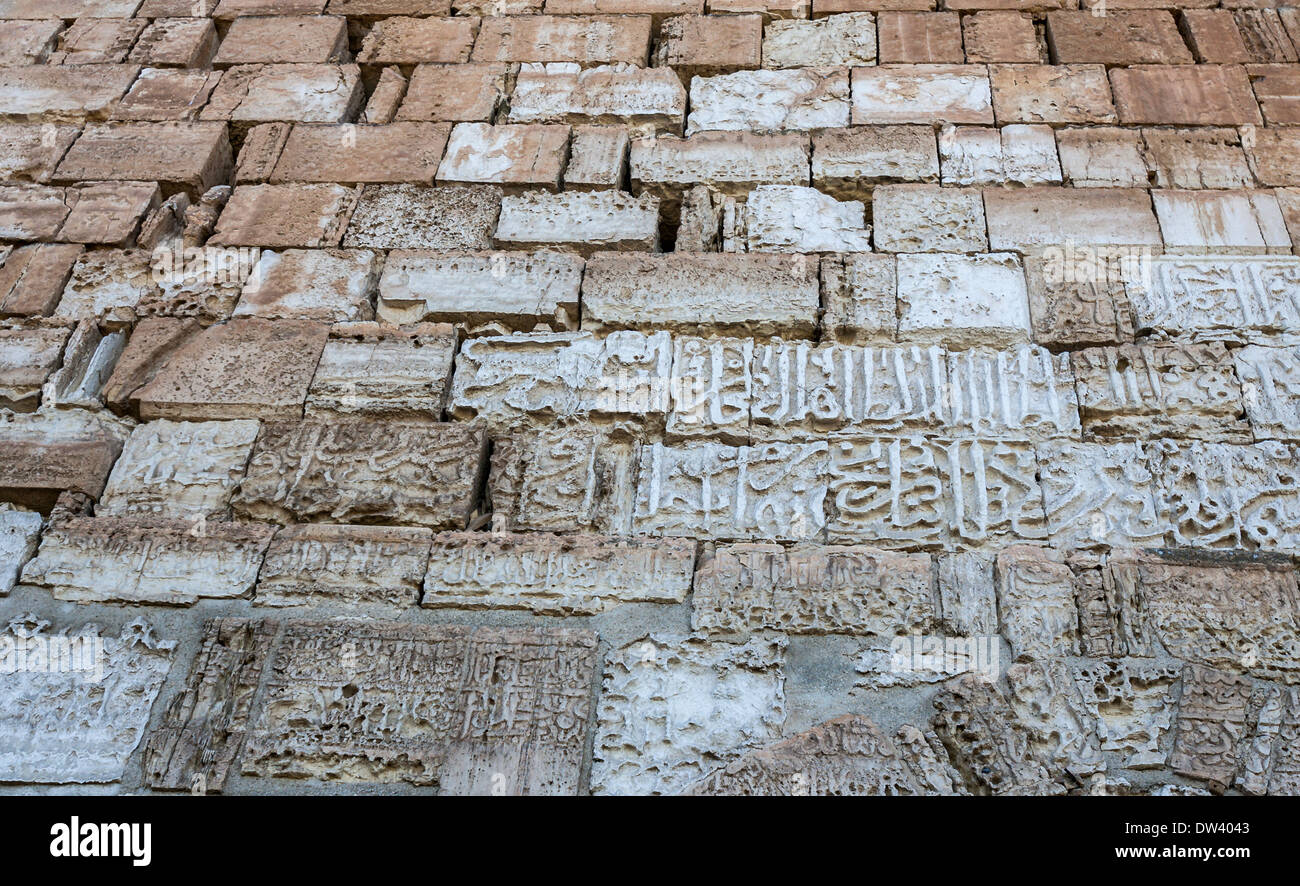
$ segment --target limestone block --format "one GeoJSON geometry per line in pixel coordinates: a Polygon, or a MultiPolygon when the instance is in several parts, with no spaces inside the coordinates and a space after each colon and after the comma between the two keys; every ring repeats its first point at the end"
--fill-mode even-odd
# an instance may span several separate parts
{"type": "Polygon", "coordinates": [[[1151,259],[1150,279],[1128,286],[1139,327],[1169,334],[1257,342],[1260,335],[1300,333],[1300,306],[1292,294],[1300,283],[1300,258],[1252,258],[1216,255],[1201,257],[1159,256],[1151,259]]]}
{"type": "Polygon", "coordinates": [[[765,30],[763,42],[763,66],[769,68],[784,68],[814,66],[846,66],[867,65],[875,62],[877,51],[876,30],[872,15],[867,12],[857,12],[809,20],[789,19],[770,22],[765,30]]]}
{"type": "Polygon", "coordinates": [[[525,64],[521,66],[511,98],[509,119],[511,123],[593,123],[620,124],[637,132],[663,131],[680,133],[686,113],[686,92],[676,74],[669,68],[644,68],[626,64],[605,65],[584,69],[574,62],[555,62],[547,64],[525,64]]]}
{"type": "Polygon", "coordinates": [[[422,187],[411,185],[379,185],[365,187],[352,217],[342,244],[348,248],[393,249],[457,249],[480,250],[490,248],[491,238],[501,207],[501,190],[485,185],[422,187]]]}
{"type": "Polygon", "coordinates": [[[898,263],[899,338],[904,341],[941,342],[957,349],[979,345],[1006,346],[1029,340],[1030,324],[1027,291],[1022,267],[1018,257],[1009,253],[992,253],[972,256],[939,253],[899,255],[898,263]]]}
{"type": "Polygon", "coordinates": [[[865,209],[860,201],[839,202],[813,188],[783,185],[765,185],[757,188],[751,193],[745,206],[746,246],[749,252],[783,252],[798,253],[841,252],[869,252],[871,248],[871,227],[865,221],[865,209]]]}
{"type": "Polygon", "coordinates": [[[694,77],[691,84],[690,114],[687,120],[686,135],[708,130],[742,130],[756,132],[771,132],[845,127],[849,124],[849,77],[846,69],[822,67],[818,68],[742,71],[710,77],[694,77]]]}
{"type": "Polygon", "coordinates": [[[1148,467],[1145,449],[1141,443],[1081,443],[1066,441],[1055,441],[1037,446],[1044,503],[1053,544],[1062,548],[1128,544],[1159,546],[1165,543],[1170,527],[1165,508],[1154,487],[1155,477],[1148,467]]]}
{"type": "Polygon", "coordinates": [[[372,295],[379,276],[379,256],[370,250],[312,250],[263,251],[254,267],[233,312],[233,317],[260,317],[273,320],[294,319],[338,323],[368,320],[373,318],[372,295]]]}
{"type": "Polygon", "coordinates": [[[0,509],[0,596],[6,595],[13,589],[24,565],[36,552],[38,538],[43,525],[41,515],[37,512],[7,509],[0,509]]]}
{"type": "Polygon", "coordinates": [[[872,212],[876,245],[879,250],[891,252],[985,252],[988,248],[983,203],[980,193],[974,189],[952,188],[926,184],[879,185],[872,192],[872,212]]]}
{"type": "Polygon", "coordinates": [[[907,64],[852,68],[852,124],[890,124],[901,123],[932,124],[938,121],[954,124],[993,124],[993,111],[987,67],[980,65],[907,64]]]}
{"type": "Polygon", "coordinates": [[[440,419],[453,364],[457,340],[453,329],[445,324],[419,324],[401,329],[379,324],[343,324],[332,327],[333,338],[326,343],[308,391],[305,413],[308,418],[342,418],[357,416],[415,422],[436,422],[440,419]]]}
{"type": "Polygon", "coordinates": [[[547,247],[576,252],[585,256],[601,250],[655,252],[659,245],[659,198],[649,194],[633,197],[621,191],[602,190],[587,192],[567,192],[559,194],[532,193],[504,197],[493,241],[498,248],[531,249],[547,247]]]}
{"type": "Polygon", "coordinates": [[[1300,439],[1300,356],[1295,348],[1274,348],[1251,345],[1231,352],[1242,389],[1242,399],[1249,424],[1256,440],[1270,439],[1293,440],[1300,439]]]}

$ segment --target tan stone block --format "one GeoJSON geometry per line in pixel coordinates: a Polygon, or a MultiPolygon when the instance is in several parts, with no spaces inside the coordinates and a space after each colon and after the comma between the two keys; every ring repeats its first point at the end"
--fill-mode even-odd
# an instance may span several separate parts
{"type": "Polygon", "coordinates": [[[136,39],[147,23],[142,19],[80,17],[65,31],[60,35],[59,49],[52,53],[49,63],[67,65],[116,64],[126,61],[126,57],[136,39]]]}
{"type": "Polygon", "coordinates": [[[373,318],[372,300],[379,273],[379,256],[369,250],[311,250],[264,251],[260,256],[233,312],[233,317],[261,317],[267,319],[293,319],[337,323],[369,320],[373,318]]]}
{"type": "Polygon", "coordinates": [[[1093,63],[1113,65],[1166,64],[1192,63],[1194,59],[1184,43],[1171,13],[1162,9],[1110,10],[1103,16],[1094,15],[1092,11],[1052,11],[1047,14],[1047,41],[1056,64],[1093,63]]]}
{"type": "Polygon", "coordinates": [[[686,85],[693,76],[708,76],[760,66],[763,31],[762,16],[750,14],[721,16],[681,15],[666,19],[661,26],[654,61],[657,66],[673,68],[686,85]]]}
{"type": "Polygon", "coordinates": [[[233,165],[230,143],[224,126],[213,123],[119,123],[90,125],[64,157],[55,174],[56,179],[65,181],[113,180],[158,182],[189,189],[197,195],[228,179],[233,165]]]}
{"type": "Polygon", "coordinates": [[[451,128],[449,124],[401,122],[379,125],[365,126],[346,124],[340,126],[295,125],[290,133],[269,181],[274,184],[290,182],[387,183],[411,182],[432,185],[451,128]]]}
{"type": "Polygon", "coordinates": [[[59,19],[30,20],[0,20],[0,66],[7,67],[45,63],[58,45],[58,35],[64,30],[64,23],[59,19]]]}
{"type": "Polygon", "coordinates": [[[566,190],[579,190],[621,187],[628,171],[628,149],[630,141],[628,132],[624,127],[599,125],[574,126],[570,143],[570,155],[564,174],[564,185],[566,190]]]}
{"type": "Polygon", "coordinates": [[[296,184],[292,185],[244,185],[236,188],[220,217],[209,245],[238,246],[258,246],[272,248],[337,246],[358,201],[357,190],[333,184],[296,184]]]}
{"type": "Polygon", "coordinates": [[[0,119],[12,121],[55,122],[108,118],[120,98],[125,94],[141,69],[137,64],[117,65],[31,65],[0,69],[0,119]]]}
{"type": "Polygon", "coordinates": [[[80,134],[78,127],[58,124],[0,123],[0,179],[45,183],[50,180],[59,161],[80,134]]]}
{"type": "MultiPolygon", "coordinates": [[[[1300,70],[1294,65],[1269,64],[1247,66],[1246,70],[1265,121],[1271,126],[1300,124],[1300,77],[1300,70]]],[[[1243,110],[1239,112],[1247,123],[1259,123],[1258,116],[1243,110]]],[[[1248,105],[1248,95],[1243,95],[1241,100],[1243,108],[1248,105]]]]}
{"type": "Polygon", "coordinates": [[[994,107],[999,123],[1115,123],[1116,116],[1105,68],[1098,65],[995,65],[990,66],[994,107]]]}
{"type": "Polygon", "coordinates": [[[445,155],[437,171],[437,179],[441,182],[487,183],[506,185],[543,185],[552,190],[558,190],[570,134],[569,126],[533,124],[501,125],[467,122],[458,124],[452,129],[445,155]]]}
{"type": "Polygon", "coordinates": [[[1214,125],[1221,126],[1263,123],[1245,68],[1232,65],[1162,66],[1144,65],[1110,70],[1110,76],[1121,123],[1129,124],[1184,125],[1214,125]]]}
{"type": "Polygon", "coordinates": [[[462,17],[450,18],[418,18],[396,17],[380,20],[367,35],[357,60],[364,64],[467,63],[479,26],[479,19],[462,17]]]}
{"type": "Polygon", "coordinates": [[[48,316],[56,307],[75,263],[84,247],[73,244],[36,244],[15,249],[7,255],[0,267],[0,315],[48,316]]]}
{"type": "Polygon", "coordinates": [[[985,189],[984,196],[991,248],[995,250],[1020,250],[1068,244],[1085,245],[1159,246],[1162,242],[1148,193],[1142,190],[1094,189],[1075,189],[1040,187],[1015,190],[985,189]]]}
{"type": "Polygon", "coordinates": [[[491,122],[497,107],[505,101],[510,66],[503,63],[472,63],[457,65],[435,65],[423,64],[416,67],[395,120],[424,120],[458,122],[491,122]]]}
{"type": "Polygon", "coordinates": [[[196,121],[200,113],[221,78],[221,72],[195,69],[148,68],[143,70],[127,94],[119,103],[112,116],[114,121],[196,121]]]}
{"type": "Polygon", "coordinates": [[[214,23],[209,18],[156,18],[144,29],[128,57],[129,61],[152,67],[206,68],[210,65],[220,43],[214,23]]]}
{"type": "Polygon", "coordinates": [[[254,593],[254,605],[277,607],[337,605],[359,608],[371,615],[397,615],[419,603],[433,532],[417,527],[363,526],[320,524],[287,525],[278,531],[267,550],[254,593]]]}
{"type": "Polygon", "coordinates": [[[357,65],[307,64],[238,65],[226,69],[208,104],[199,115],[202,120],[227,121],[242,125],[279,121],[314,123],[340,123],[352,120],[364,104],[365,92],[357,65]]]}
{"type": "Polygon", "coordinates": [[[299,16],[282,14],[271,16],[250,16],[236,18],[231,24],[212,63],[218,68],[254,64],[287,64],[337,63],[349,61],[346,20],[337,16],[299,16]]]}
{"type": "Polygon", "coordinates": [[[651,38],[651,16],[586,16],[513,15],[484,18],[470,59],[476,62],[575,62],[585,65],[607,64],[621,62],[643,66],[648,63],[651,38]]]}
{"type": "Polygon", "coordinates": [[[380,323],[352,323],[333,326],[309,390],[305,413],[308,418],[333,418],[364,417],[373,419],[432,423],[440,420],[458,339],[451,325],[422,323],[400,328],[380,323]]]}
{"type": "Polygon", "coordinates": [[[449,185],[437,187],[421,187],[413,185],[367,185],[353,214],[343,245],[350,248],[401,249],[486,249],[491,247],[491,238],[500,210],[502,195],[500,188],[486,185],[449,185]]]}
{"type": "Polygon", "coordinates": [[[964,61],[961,26],[957,12],[910,12],[882,11],[877,16],[880,64],[902,63],[917,64],[959,64],[964,61]]]}

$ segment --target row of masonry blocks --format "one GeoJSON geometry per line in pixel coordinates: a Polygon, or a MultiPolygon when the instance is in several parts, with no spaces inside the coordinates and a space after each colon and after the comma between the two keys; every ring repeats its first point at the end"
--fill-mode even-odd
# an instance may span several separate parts
{"type": "Polygon", "coordinates": [[[0,118],[14,121],[135,120],[223,122],[232,124],[237,138],[256,124],[275,122],[315,124],[412,122],[621,123],[642,132],[756,131],[811,130],[875,124],[942,123],[981,125],[1017,123],[1218,126],[1288,125],[1300,120],[1300,103],[1295,98],[1296,64],[1105,67],[1099,64],[941,64],[807,67],[749,70],[689,78],[689,91],[670,68],[641,68],[623,63],[585,68],[571,62],[416,64],[408,82],[395,66],[386,67],[368,97],[363,71],[359,65],[315,64],[239,65],[223,70],[152,68],[126,64],[0,66],[0,118]]]}
{"type": "Polygon", "coordinates": [[[509,61],[650,64],[674,69],[683,76],[749,68],[884,63],[1020,62],[1027,63],[1179,64],[1228,62],[1295,63],[1300,39],[1300,15],[1295,8],[1185,9],[1117,9],[1098,16],[1090,9],[1062,9],[1056,4],[986,4],[993,9],[929,11],[895,10],[836,12],[811,19],[764,17],[762,6],[707,17],[703,3],[661,2],[654,10],[619,7],[624,16],[600,15],[599,4],[575,0],[546,4],[547,15],[493,15],[494,9],[459,8],[460,16],[416,3],[408,11],[389,3],[371,10],[372,21],[327,14],[216,15],[217,22],[204,17],[162,17],[144,8],[136,17],[81,17],[67,29],[51,7],[42,21],[14,20],[0,24],[0,34],[10,46],[0,59],[5,64],[96,64],[129,62],[199,68],[237,65],[350,62],[350,46],[358,46],[356,61],[365,65],[509,61]],[[1038,18],[1015,7],[1038,8],[1038,18]]]}
{"type": "MultiPolygon", "coordinates": [[[[221,793],[234,775],[437,785],[442,793],[647,793],[1059,794],[1067,792],[1118,793],[1295,795],[1300,789],[1300,764],[1292,738],[1300,722],[1295,653],[1296,581],[1293,565],[1279,560],[1189,558],[1158,552],[1118,551],[1105,558],[1069,557],[1031,546],[1014,546],[993,557],[900,555],[853,547],[788,549],[728,544],[709,550],[691,578],[689,549],[638,550],[607,539],[475,541],[446,538],[361,543],[341,553],[292,550],[292,540],[267,556],[267,569],[291,587],[295,572],[314,582],[382,561],[389,581],[428,560],[427,584],[489,591],[451,605],[525,603],[517,591],[582,586],[614,597],[624,581],[642,589],[648,568],[667,579],[659,604],[691,594],[693,630],[613,642],[584,627],[501,628],[385,621],[217,617],[205,621],[192,659],[138,617],[115,638],[91,624],[64,639],[98,641],[122,691],[101,698],[57,690],[73,679],[65,673],[18,672],[9,702],[27,715],[12,731],[45,739],[8,748],[0,761],[6,783],[120,782],[133,751],[141,747],[144,788],[221,793]],[[891,736],[862,714],[834,716],[801,729],[791,709],[801,697],[792,673],[802,634],[842,634],[852,650],[822,660],[853,680],[846,701],[861,704],[899,687],[925,690],[930,700],[891,736]],[[360,689],[372,710],[409,709],[412,731],[383,741],[400,759],[376,752],[364,722],[332,726],[333,743],[321,748],[322,701],[360,689]],[[501,666],[496,692],[546,702],[520,706],[509,724],[455,732],[443,720],[461,721],[489,660],[501,666]],[[189,673],[153,730],[146,729],[165,677],[173,670],[189,673]],[[380,659],[410,662],[399,680],[357,658],[358,646],[380,659]],[[113,725],[111,743],[98,727],[72,737],[65,722],[113,725]],[[629,733],[631,720],[657,725],[629,733]],[[1171,773],[1194,781],[1168,783],[1171,773]]],[[[9,648],[42,647],[52,624],[31,614],[12,618],[0,636],[9,648]]]]}

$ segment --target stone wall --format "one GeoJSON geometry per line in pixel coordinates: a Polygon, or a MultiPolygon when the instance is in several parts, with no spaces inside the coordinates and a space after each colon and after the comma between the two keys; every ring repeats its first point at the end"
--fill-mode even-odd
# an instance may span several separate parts
{"type": "Polygon", "coordinates": [[[921,0],[0,0],[0,793],[831,794],[1300,794],[1300,9],[1268,3],[921,0]]]}

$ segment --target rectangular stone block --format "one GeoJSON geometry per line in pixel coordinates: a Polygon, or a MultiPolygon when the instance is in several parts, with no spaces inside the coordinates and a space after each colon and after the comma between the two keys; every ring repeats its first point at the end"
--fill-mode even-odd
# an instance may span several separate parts
{"type": "Polygon", "coordinates": [[[993,105],[999,123],[1078,123],[1083,124],[1114,123],[1117,119],[1105,68],[1100,65],[996,65],[989,66],[993,105]]]}
{"type": "Polygon", "coordinates": [[[459,419],[478,418],[509,423],[520,416],[569,417],[594,414],[644,416],[665,413],[672,351],[667,333],[646,334],[633,331],[617,331],[602,339],[588,333],[522,334],[470,339],[461,347],[453,380],[449,410],[459,419]]]}
{"type": "Polygon", "coordinates": [[[587,615],[605,611],[623,603],[682,603],[691,589],[696,543],[682,539],[646,540],[593,535],[512,534],[495,532],[489,533],[441,533],[435,536],[424,586],[423,606],[429,608],[492,609],[526,609],[538,614],[587,615]]]}
{"type": "Polygon", "coordinates": [[[195,794],[222,792],[242,750],[252,706],[278,625],[275,621],[234,618],[206,619],[200,647],[182,689],[169,705],[159,726],[150,735],[144,751],[143,766],[147,785],[159,790],[185,790],[195,794]]]}
{"type": "Polygon", "coordinates": [[[275,527],[260,524],[139,517],[74,517],[54,522],[45,532],[36,558],[29,562],[22,573],[22,582],[49,589],[54,599],[80,603],[143,603],[161,605],[192,605],[200,599],[225,599],[245,597],[250,593],[275,527]]]}
{"type": "Polygon", "coordinates": [[[55,636],[48,622],[28,616],[14,618],[0,635],[0,642],[33,664],[5,676],[6,700],[0,720],[0,779],[7,783],[96,784],[122,781],[130,757],[144,737],[152,707],[174,658],[175,641],[160,639],[143,619],[132,620],[115,638],[91,623],[55,636]],[[76,663],[74,668],[49,668],[48,655],[52,649],[76,663]]]}
{"type": "Polygon", "coordinates": [[[282,527],[272,539],[259,575],[254,595],[255,605],[277,607],[336,605],[361,609],[370,614],[396,615],[418,604],[433,533],[427,529],[415,527],[363,526],[328,524],[301,524],[282,527]]]}
{"type": "Polygon", "coordinates": [[[437,171],[450,130],[448,124],[401,122],[379,125],[297,125],[293,127],[269,181],[274,184],[290,182],[383,183],[413,182],[431,185],[437,171]]]}
{"type": "Polygon", "coordinates": [[[43,527],[43,520],[40,514],[33,511],[13,510],[0,508],[0,597],[9,594],[17,582],[23,566],[35,554],[40,533],[43,527]]]}
{"type": "Polygon", "coordinates": [[[1162,188],[1191,188],[1230,189],[1251,188],[1254,183],[1238,133],[1233,129],[1148,129],[1142,131],[1147,163],[1155,176],[1154,183],[1162,188]]]}
{"type": "Polygon", "coordinates": [[[378,20],[366,35],[357,59],[361,64],[376,65],[407,65],[421,63],[445,63],[458,64],[467,62],[479,27],[479,20],[471,17],[433,17],[421,18],[402,16],[378,20]]]}
{"type": "Polygon", "coordinates": [[[1037,446],[1042,490],[1052,544],[1061,548],[1086,547],[1108,544],[1161,546],[1166,542],[1170,528],[1165,507],[1154,489],[1155,480],[1142,444],[1125,442],[1085,443],[1054,441],[1037,446]]]}
{"type": "Polygon", "coordinates": [[[621,191],[600,190],[588,192],[531,193],[504,196],[493,242],[498,248],[521,249],[552,248],[585,256],[604,250],[639,252],[656,252],[659,245],[659,198],[651,193],[635,197],[621,191]]]}
{"type": "Polygon", "coordinates": [[[35,316],[47,316],[53,312],[61,297],[75,262],[84,248],[79,244],[35,244],[12,249],[0,264],[0,315],[35,316]]]}
{"type": "Polygon", "coordinates": [[[334,184],[255,185],[237,186],[222,212],[208,245],[280,248],[305,247],[337,247],[358,202],[357,190],[334,184]]]}
{"type": "Polygon", "coordinates": [[[1186,437],[1249,443],[1249,427],[1239,417],[1243,412],[1242,395],[1229,352],[1219,343],[1201,345],[1131,345],[1075,351],[1069,355],[1080,400],[1084,430],[1088,436],[1148,438],[1154,436],[1186,437]]]}
{"type": "Polygon", "coordinates": [[[357,416],[413,422],[439,422],[449,385],[457,342],[455,331],[448,325],[419,323],[399,329],[385,324],[358,323],[335,325],[331,331],[334,337],[325,344],[308,393],[305,411],[307,418],[341,418],[357,416]]]}
{"type": "Polygon", "coordinates": [[[366,420],[313,420],[264,423],[243,483],[233,502],[237,517],[278,522],[360,522],[462,529],[477,504],[478,489],[486,467],[487,441],[482,431],[452,424],[412,424],[366,420]]]}
{"type": "Polygon", "coordinates": [[[281,419],[298,417],[327,336],[325,325],[306,321],[270,321],[259,319],[242,319],[209,328],[180,347],[153,378],[129,396],[138,401],[142,419],[196,420],[250,418],[281,419]]]}
{"type": "Polygon", "coordinates": [[[768,630],[797,634],[846,634],[888,637],[932,630],[940,617],[929,555],[887,553],[860,546],[808,546],[789,549],[769,544],[746,543],[721,546],[697,569],[692,604],[692,628],[698,631],[729,634],[768,630]]]}
{"type": "Polygon", "coordinates": [[[367,185],[363,191],[349,222],[343,245],[349,248],[393,249],[452,249],[483,250],[491,247],[490,238],[500,211],[502,195],[500,189],[485,185],[422,187],[411,185],[367,185]]]}
{"type": "Polygon", "coordinates": [[[347,37],[347,20],[338,16],[280,14],[259,16],[241,16],[233,20],[223,38],[213,63],[217,68],[253,64],[299,64],[347,62],[350,58],[347,37]]]}
{"type": "Polygon", "coordinates": [[[982,197],[977,189],[943,188],[936,184],[900,184],[878,186],[872,192],[872,215],[875,231],[875,244],[878,250],[889,252],[951,252],[984,251],[988,247],[982,197]]]}
{"type": "Polygon", "coordinates": [[[582,298],[585,328],[612,329],[641,326],[646,316],[653,316],[658,327],[684,332],[707,330],[711,332],[743,331],[754,336],[781,334],[793,337],[809,337],[814,329],[819,299],[816,262],[797,256],[725,254],[682,254],[647,256],[599,252],[589,259],[584,277],[582,298]],[[692,295],[701,292],[713,293],[706,305],[692,295]]]}
{"type": "Polygon", "coordinates": [[[1280,348],[1251,345],[1232,351],[1232,357],[1241,386],[1246,417],[1256,440],[1275,439],[1300,440],[1300,355],[1294,347],[1280,348]]]}
{"type": "Polygon", "coordinates": [[[1092,189],[1074,189],[1038,187],[1022,189],[984,189],[984,197],[991,249],[1023,252],[1043,247],[1071,245],[1116,246],[1161,246],[1160,233],[1148,194],[1142,190],[1092,189]]]}
{"type": "Polygon", "coordinates": [[[653,59],[655,66],[672,68],[686,86],[694,76],[709,76],[760,66],[764,25],[762,16],[755,14],[742,14],[722,16],[687,14],[666,18],[661,25],[653,59]]]}
{"type": "Polygon", "coordinates": [[[734,539],[804,540],[819,536],[826,523],[826,492],[827,444],[823,442],[803,444],[778,443],[737,447],[714,443],[696,443],[668,446],[656,442],[643,448],[637,476],[632,528],[639,534],[734,539]]]}
{"type": "Polygon", "coordinates": [[[974,349],[947,354],[947,426],[957,433],[971,434],[983,438],[1039,439],[1047,437],[1078,437],[1080,432],[1079,404],[1076,398],[1076,383],[1069,358],[1064,354],[1054,355],[1045,349],[1026,344],[1000,350],[974,349]]]}
{"type": "Polygon", "coordinates": [[[1097,16],[1090,10],[1074,10],[1052,11],[1047,14],[1046,40],[1055,60],[1059,63],[1094,63],[1111,65],[1170,64],[1189,64],[1195,61],[1186,47],[1170,12],[1156,9],[1108,10],[1105,16],[1097,16]]]}
{"type": "Polygon", "coordinates": [[[507,78],[511,66],[504,63],[470,63],[466,64],[420,64],[414,71],[395,119],[401,121],[491,122],[497,107],[504,101],[508,91],[507,78]]]}
{"type": "Polygon", "coordinates": [[[1116,127],[1070,127],[1056,130],[1057,147],[1065,183],[1075,187],[1105,187],[1128,188],[1144,187],[1149,184],[1148,171],[1140,132],[1116,127]]]}
{"type": "Polygon", "coordinates": [[[829,540],[835,542],[941,550],[964,549],[1011,539],[1036,539],[1046,537],[1046,523],[1036,476],[1038,466],[1032,446],[1026,443],[965,438],[941,439],[915,436],[895,438],[835,437],[830,442],[827,494],[832,514],[827,526],[829,540]]]}
{"type": "Polygon", "coordinates": [[[774,132],[846,127],[849,123],[849,73],[845,68],[821,68],[742,71],[710,77],[695,77],[691,81],[690,109],[686,130],[687,135],[709,130],[736,130],[758,132],[774,132]]]}
{"type": "Polygon", "coordinates": [[[537,15],[488,16],[483,22],[470,59],[476,62],[576,62],[587,66],[622,62],[643,67],[648,63],[651,38],[651,17],[644,15],[608,16],[604,15],[562,16],[537,15]]]}
{"type": "Polygon", "coordinates": [[[1013,656],[1018,660],[1052,658],[1079,654],[1078,622],[1073,575],[1062,552],[1032,545],[1012,545],[997,554],[995,568],[1000,626],[1011,647],[1013,656]]]}
{"type": "MultiPolygon", "coordinates": [[[[1259,104],[1259,112],[1270,127],[1300,124],[1300,101],[1296,98],[1300,83],[1295,65],[1280,64],[1247,65],[1246,72],[1259,104]]],[[[1248,103],[1249,96],[1243,93],[1241,99],[1243,107],[1248,103]]],[[[1250,115],[1243,111],[1243,116],[1254,116],[1253,122],[1258,122],[1258,115],[1250,115]]]]}
{"type": "Polygon", "coordinates": [[[457,124],[452,131],[445,155],[437,171],[439,182],[464,182],[489,183],[513,186],[541,185],[558,191],[569,140],[569,127],[562,125],[494,125],[469,122],[457,124]]]}
{"type": "Polygon", "coordinates": [[[131,50],[128,60],[153,68],[175,67],[185,69],[202,69],[209,66],[220,42],[214,23],[210,19],[195,17],[179,18],[154,18],[142,32],[131,50]]]}
{"type": "Polygon", "coordinates": [[[633,139],[631,145],[631,183],[634,191],[648,190],[663,195],[675,194],[695,184],[707,185],[722,193],[740,195],[761,184],[782,184],[805,185],[809,182],[809,137],[796,134],[768,135],[745,133],[703,132],[686,139],[669,136],[633,139]]]}
{"type": "Polygon", "coordinates": [[[1294,293],[1300,282],[1300,259],[1278,257],[1219,256],[1160,256],[1152,259],[1149,281],[1128,286],[1139,328],[1234,341],[1258,338],[1258,334],[1292,335],[1300,331],[1300,305],[1294,293]]]}
{"type": "Polygon", "coordinates": [[[31,421],[11,421],[0,429],[0,500],[48,512],[62,491],[71,491],[97,499],[103,489],[110,470],[121,451],[124,432],[71,418],[66,423],[57,415],[38,415],[31,421]]]}
{"type": "Polygon", "coordinates": [[[947,127],[940,133],[939,142],[943,181],[945,185],[1011,184],[1032,185],[1061,183],[1062,175],[1054,133],[1049,126],[1040,124],[1009,124],[1000,129],[977,127],[947,127]]]}
{"type": "Polygon", "coordinates": [[[257,317],[273,320],[290,319],[340,323],[369,320],[373,318],[372,296],[378,280],[379,256],[368,250],[311,250],[263,251],[254,266],[232,314],[236,318],[257,317]]]}
{"type": "Polygon", "coordinates": [[[0,406],[17,411],[32,412],[39,406],[42,386],[59,365],[70,333],[70,329],[54,327],[44,328],[0,328],[0,406]]]}
{"type": "Polygon", "coordinates": [[[891,255],[854,254],[847,256],[829,256],[822,259],[820,273],[822,308],[820,340],[859,344],[884,344],[893,342],[897,332],[897,260],[891,255]]]}
{"type": "Polygon", "coordinates": [[[815,133],[812,138],[812,182],[819,189],[843,199],[849,197],[863,199],[872,184],[898,181],[913,182],[938,181],[939,163],[934,132],[930,126],[914,125],[893,126],[858,126],[815,133]]]}
{"type": "Polygon", "coordinates": [[[855,253],[871,251],[871,226],[865,222],[865,207],[862,201],[838,201],[814,188],[788,185],[763,185],[754,189],[743,206],[737,206],[731,220],[731,229],[727,230],[728,221],[724,219],[724,251],[747,251],[755,253],[855,253]]]}
{"type": "Polygon", "coordinates": [[[266,682],[266,699],[252,720],[242,766],[245,775],[311,778],[327,781],[437,785],[443,794],[577,794],[584,788],[582,775],[594,683],[599,662],[596,635],[590,631],[554,628],[505,628],[348,621],[321,622],[289,621],[266,682]],[[401,711],[412,726],[398,735],[387,724],[401,711]]]}
{"type": "Polygon", "coordinates": [[[1121,123],[1198,126],[1261,125],[1263,121],[1245,69],[1236,65],[1201,65],[1189,66],[1136,65],[1131,67],[1112,69],[1109,74],[1121,123]]]}
{"type": "Polygon", "coordinates": [[[593,125],[575,126],[571,135],[569,160],[564,173],[564,185],[566,190],[591,190],[620,187],[626,178],[628,170],[628,149],[630,142],[629,132],[625,127],[614,125],[593,125]]]}
{"type": "Polygon", "coordinates": [[[853,68],[852,73],[852,124],[931,124],[935,122],[980,124],[991,125],[994,121],[988,72],[984,65],[913,64],[853,68]]]}
{"type": "Polygon", "coordinates": [[[858,12],[811,20],[794,19],[776,20],[769,23],[765,30],[763,44],[763,67],[778,68],[820,66],[849,66],[875,63],[877,54],[876,26],[871,14],[858,12]]]}
{"type": "Polygon", "coordinates": [[[308,123],[345,123],[355,118],[365,101],[365,92],[357,65],[313,64],[274,64],[270,65],[239,65],[226,70],[199,118],[206,121],[228,121],[243,127],[257,123],[280,121],[308,123]]]}
{"type": "Polygon", "coordinates": [[[58,122],[107,119],[140,71],[139,66],[131,64],[95,65],[27,65],[0,69],[0,121],[58,122]]]}
{"type": "Polygon", "coordinates": [[[259,427],[256,421],[202,422],[173,422],[164,420],[140,425],[134,429],[113,469],[96,510],[97,516],[146,516],[195,520],[228,519],[229,501],[234,488],[242,479],[259,427]]]}
{"type": "Polygon", "coordinates": [[[512,252],[484,253],[444,252],[396,250],[388,255],[379,284],[377,315],[393,324],[426,321],[464,322],[473,326],[496,322],[519,331],[530,331],[540,324],[550,325],[560,331],[576,322],[584,262],[580,257],[549,252],[528,254],[512,252]]]}
{"type": "Polygon", "coordinates": [[[1277,198],[1270,191],[1204,191],[1159,190],[1151,192],[1165,245],[1170,251],[1198,252],[1291,253],[1291,241],[1277,198]]]}
{"type": "Polygon", "coordinates": [[[520,124],[563,123],[595,123],[620,124],[639,132],[662,131],[680,133],[686,113],[686,92],[676,74],[668,68],[644,68],[625,64],[605,65],[584,69],[576,62],[554,62],[546,64],[527,63],[521,66],[511,97],[509,121],[520,124]]]}
{"type": "Polygon", "coordinates": [[[1023,268],[1018,258],[1011,253],[989,253],[970,256],[957,254],[900,254],[898,263],[899,339],[905,341],[944,343],[955,348],[983,345],[1005,346],[1027,341],[1031,329],[1023,268]]]}
{"type": "Polygon", "coordinates": [[[1045,250],[1028,254],[1025,260],[1030,312],[1035,341],[1053,350],[1065,350],[1093,345],[1121,344],[1133,341],[1136,332],[1134,314],[1123,279],[1115,279],[1108,265],[1099,266],[1094,254],[1081,254],[1077,261],[1064,250],[1045,250]]]}

